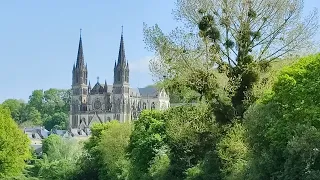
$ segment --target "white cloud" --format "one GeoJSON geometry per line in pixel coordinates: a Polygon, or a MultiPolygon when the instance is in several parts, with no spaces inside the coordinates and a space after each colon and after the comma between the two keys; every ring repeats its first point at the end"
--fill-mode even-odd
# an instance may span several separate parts
{"type": "Polygon", "coordinates": [[[133,61],[129,61],[129,64],[130,72],[147,73],[150,73],[149,66],[149,61],[155,57],[149,56],[145,56],[147,57],[144,57],[140,59],[133,61]]]}

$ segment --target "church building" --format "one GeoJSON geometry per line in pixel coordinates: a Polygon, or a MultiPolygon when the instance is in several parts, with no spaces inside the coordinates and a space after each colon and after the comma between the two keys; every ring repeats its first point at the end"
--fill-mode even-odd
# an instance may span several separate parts
{"type": "Polygon", "coordinates": [[[88,84],[88,67],[84,60],[82,41],[81,34],[80,35],[79,45],[76,64],[74,64],[72,72],[72,86],[71,103],[69,120],[70,122],[70,128],[73,132],[78,131],[86,132],[93,123],[100,123],[107,122],[111,120],[117,120],[121,122],[131,121],[137,119],[141,111],[145,109],[154,109],[165,110],[170,106],[168,93],[163,89],[158,89],[154,87],[136,88],[131,88],[129,83],[130,75],[129,63],[126,59],[125,53],[123,33],[121,33],[119,52],[117,61],[114,64],[114,73],[113,84],[106,84],[108,83],[101,84],[98,79],[95,85],[92,88],[90,82],[88,84]]]}

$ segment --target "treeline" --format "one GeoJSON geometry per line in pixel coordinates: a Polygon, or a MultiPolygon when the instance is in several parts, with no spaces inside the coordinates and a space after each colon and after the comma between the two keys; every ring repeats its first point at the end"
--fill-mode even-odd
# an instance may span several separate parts
{"type": "MultiPolygon", "coordinates": [[[[251,180],[262,179],[320,179],[320,155],[317,151],[320,147],[319,114],[320,101],[318,101],[320,92],[319,84],[320,54],[303,58],[289,67],[285,67],[277,76],[273,77],[275,81],[272,86],[265,91],[263,96],[246,111],[242,120],[238,120],[228,124],[217,121],[212,112],[212,107],[206,103],[200,103],[196,105],[188,105],[172,108],[166,111],[143,111],[138,120],[133,123],[119,123],[117,120],[102,124],[96,124],[91,128],[92,134],[88,141],[78,141],[74,139],[66,139],[56,135],[51,135],[43,141],[43,156],[36,158],[28,163],[22,176],[14,179],[41,179],[52,180],[56,179],[73,180],[103,180],[107,179],[124,180],[160,180],[165,179],[180,180],[184,179],[193,180],[225,179],[240,180],[247,179],[251,180]]],[[[10,169],[0,168],[2,174],[16,174],[10,169]]],[[[29,157],[25,156],[17,156],[21,159],[29,157]]],[[[20,163],[19,169],[24,168],[20,163]]]]}
{"type": "Polygon", "coordinates": [[[45,126],[46,129],[50,130],[54,127],[61,129],[66,129],[68,125],[68,115],[70,107],[70,101],[71,99],[70,94],[70,90],[64,90],[51,88],[51,89],[43,91],[44,90],[34,90],[30,96],[28,102],[25,102],[21,100],[13,99],[7,99],[1,104],[6,107],[10,109],[12,118],[18,123],[21,128],[25,127],[38,126],[45,126]]]}
{"type": "MultiPolygon", "coordinates": [[[[312,13],[303,21],[303,1],[280,0],[254,0],[250,1],[234,0],[223,1],[219,0],[177,0],[174,14],[184,27],[176,28],[172,33],[164,34],[158,25],[144,27],[145,43],[158,56],[150,62],[152,74],[160,79],[158,85],[165,88],[179,100],[185,102],[183,106],[171,108],[165,111],[143,111],[138,120],[131,124],[121,123],[114,121],[104,124],[98,124],[92,127],[92,134],[89,140],[79,144],[81,153],[76,153],[66,145],[69,140],[53,135],[44,141],[44,155],[29,163],[22,178],[96,180],[108,179],[127,180],[161,179],[180,180],[245,180],[269,179],[280,180],[299,179],[314,180],[320,178],[320,125],[319,121],[320,93],[320,54],[307,56],[299,60],[298,56],[314,47],[312,39],[317,29],[316,11],[312,13]],[[187,102],[197,102],[189,106],[187,102]]],[[[7,168],[0,169],[1,176],[21,174],[22,163],[17,169],[7,168]]],[[[0,116],[10,122],[10,116],[0,116]]],[[[18,156],[20,161],[24,159],[29,159],[25,156],[18,156]]]]}

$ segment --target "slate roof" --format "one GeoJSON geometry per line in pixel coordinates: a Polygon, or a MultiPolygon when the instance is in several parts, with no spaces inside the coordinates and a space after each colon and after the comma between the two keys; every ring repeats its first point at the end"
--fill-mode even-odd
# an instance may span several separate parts
{"type": "Polygon", "coordinates": [[[130,91],[131,89],[131,94],[134,96],[143,97],[147,97],[147,96],[151,97],[155,97],[157,96],[159,92],[157,88],[152,86],[148,87],[142,88],[131,88],[130,91]]]}
{"type": "Polygon", "coordinates": [[[93,88],[91,90],[91,94],[96,94],[105,92],[104,91],[104,84],[100,84],[98,81],[93,88]]]}
{"type": "Polygon", "coordinates": [[[42,127],[31,127],[33,128],[27,127],[29,128],[24,128],[23,130],[26,135],[27,133],[27,136],[31,139],[39,139],[46,138],[48,136],[49,132],[49,131],[42,127]]]}
{"type": "MultiPolygon", "coordinates": [[[[147,86],[149,87],[141,88],[130,88],[130,95],[136,97],[134,96],[141,97],[148,97],[146,96],[152,97],[156,97],[158,95],[159,91],[156,87],[152,86],[147,86]]],[[[101,89],[105,87],[105,84],[96,83],[96,85],[92,88],[91,93],[91,94],[95,94],[92,92],[99,92],[100,87],[101,89]]],[[[107,85],[107,92],[112,94],[113,86],[114,85],[107,85]]]]}
{"type": "Polygon", "coordinates": [[[150,96],[154,97],[158,95],[158,89],[156,87],[150,86],[151,87],[139,88],[138,87],[141,96],[150,96]]]}

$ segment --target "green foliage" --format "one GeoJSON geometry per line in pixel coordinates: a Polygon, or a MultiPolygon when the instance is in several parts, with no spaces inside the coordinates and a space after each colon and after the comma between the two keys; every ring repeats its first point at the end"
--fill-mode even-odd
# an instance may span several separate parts
{"type": "Polygon", "coordinates": [[[246,131],[244,127],[239,123],[237,122],[231,126],[227,126],[227,132],[218,144],[217,147],[219,158],[221,159],[222,163],[221,171],[225,180],[231,180],[244,179],[246,171],[248,156],[248,147],[246,141],[246,131]]]}
{"type": "Polygon", "coordinates": [[[8,99],[6,100],[2,103],[3,107],[9,108],[9,109],[11,113],[12,118],[18,123],[21,123],[22,116],[22,112],[25,107],[25,103],[23,101],[15,99],[8,99]]]}
{"type": "Polygon", "coordinates": [[[186,179],[193,180],[202,180],[213,179],[218,180],[222,179],[221,170],[221,163],[217,153],[215,150],[212,150],[205,155],[204,160],[201,161],[196,165],[186,170],[185,175],[186,173],[186,179]]]}
{"type": "Polygon", "coordinates": [[[215,149],[215,145],[219,137],[219,130],[217,125],[211,115],[210,111],[207,105],[201,104],[194,106],[183,106],[172,108],[166,112],[166,125],[167,143],[170,150],[169,156],[171,161],[170,168],[170,172],[171,176],[179,178],[184,177],[184,173],[187,169],[191,168],[196,165],[200,162],[203,161],[207,153],[215,149]]]}
{"type": "Polygon", "coordinates": [[[201,180],[202,178],[203,173],[202,168],[200,165],[201,164],[197,164],[197,165],[186,170],[186,180],[201,180]]]}
{"type": "Polygon", "coordinates": [[[102,132],[99,144],[98,145],[98,149],[101,154],[103,164],[106,168],[107,173],[105,177],[100,177],[100,179],[108,179],[113,180],[127,179],[129,167],[129,162],[126,158],[126,149],[128,146],[131,133],[131,128],[132,130],[131,124],[127,123],[118,123],[120,122],[115,120],[108,123],[109,127],[102,132]]]}
{"type": "Polygon", "coordinates": [[[79,158],[81,154],[81,145],[77,141],[69,139],[65,139],[57,135],[51,135],[43,141],[43,159],[36,160],[34,166],[29,170],[32,171],[28,174],[31,174],[42,179],[54,180],[59,179],[72,179],[76,171],[76,163],[79,158]]]}
{"type": "Polygon", "coordinates": [[[69,160],[63,159],[59,160],[53,161],[49,163],[47,162],[43,163],[41,168],[39,172],[39,176],[43,179],[49,180],[64,179],[66,180],[71,178],[69,177],[73,175],[74,168],[74,164],[70,163],[69,160]]]}
{"type": "Polygon", "coordinates": [[[43,111],[43,90],[35,90],[33,91],[31,96],[29,96],[29,103],[28,101],[29,106],[36,108],[41,114],[43,111]]]}
{"type": "Polygon", "coordinates": [[[68,114],[63,112],[58,112],[51,115],[47,115],[44,119],[43,125],[44,125],[46,129],[53,129],[54,127],[60,129],[67,129],[68,122],[67,124],[68,116],[68,114]]]}
{"type": "Polygon", "coordinates": [[[27,106],[26,112],[27,110],[27,112],[25,116],[25,119],[32,122],[33,125],[41,125],[43,123],[41,119],[41,114],[35,107],[27,106]]]}
{"type": "Polygon", "coordinates": [[[0,178],[7,176],[12,176],[19,175],[22,171],[25,166],[24,161],[31,157],[29,146],[30,142],[27,136],[23,134],[23,132],[19,129],[17,125],[11,117],[11,113],[10,113],[9,109],[5,108],[0,104],[0,140],[1,144],[0,147],[0,178]]]}
{"type": "Polygon", "coordinates": [[[81,180],[96,180],[100,177],[105,174],[106,169],[104,167],[102,159],[102,155],[99,150],[99,145],[103,131],[109,128],[111,124],[107,123],[103,123],[103,124],[98,123],[96,124],[92,124],[94,125],[90,128],[91,130],[91,135],[89,139],[89,140],[84,143],[84,151],[79,160],[77,164],[78,168],[77,166],[78,171],[74,178],[74,179],[81,180]]]}
{"type": "Polygon", "coordinates": [[[151,165],[148,172],[151,178],[151,179],[156,180],[161,180],[166,179],[168,172],[168,170],[170,166],[170,160],[167,154],[166,155],[167,151],[166,149],[160,149],[157,154],[152,161],[151,165]]]}
{"type": "Polygon", "coordinates": [[[95,124],[91,127],[91,131],[92,135],[89,140],[90,141],[85,142],[84,152],[78,163],[78,171],[74,178],[78,180],[81,179],[87,180],[108,179],[127,179],[129,174],[130,164],[126,156],[126,149],[128,145],[132,127],[130,123],[120,123],[116,120],[101,124],[95,124]]]}
{"type": "Polygon", "coordinates": [[[68,116],[70,104],[70,90],[65,90],[55,89],[51,88],[51,89],[45,91],[41,90],[34,90],[29,98],[28,104],[22,101],[14,99],[9,99],[3,102],[2,105],[9,108],[12,116],[14,120],[18,123],[20,127],[37,126],[45,126],[49,130],[56,126],[61,129],[66,129],[68,120],[68,116]]]}
{"type": "Polygon", "coordinates": [[[133,168],[131,173],[132,179],[139,179],[139,177],[142,179],[148,179],[148,169],[150,168],[152,161],[155,157],[158,151],[164,146],[165,132],[165,128],[163,118],[163,114],[158,111],[152,111],[144,110],[140,115],[138,120],[134,122],[134,130],[130,137],[130,142],[128,148],[129,155],[131,163],[133,168]]]}
{"type": "Polygon", "coordinates": [[[6,177],[2,179],[4,180],[40,180],[38,178],[32,177],[27,177],[23,175],[19,176],[11,177],[6,177]]]}
{"type": "Polygon", "coordinates": [[[259,83],[262,73],[268,71],[271,62],[287,55],[302,54],[299,50],[311,47],[301,44],[312,44],[312,37],[317,29],[316,11],[307,18],[307,23],[301,18],[303,1],[277,0],[262,1],[224,0],[177,0],[175,13],[179,21],[190,28],[177,28],[167,35],[162,32],[158,25],[144,28],[145,40],[148,47],[155,52],[157,57],[151,60],[150,69],[155,76],[164,81],[161,85],[173,93],[183,96],[192,94],[193,100],[207,100],[212,106],[217,121],[221,123],[230,123],[234,120],[242,120],[245,111],[257,98],[253,88],[259,83]],[[223,83],[219,82],[220,77],[228,79],[223,83]],[[198,33],[194,32],[195,28],[199,29],[198,33]],[[291,7],[285,9],[281,7],[291,7]]]}
{"type": "Polygon", "coordinates": [[[318,73],[320,69],[320,54],[301,58],[299,61],[290,67],[284,68],[273,87],[273,91],[265,95],[261,102],[248,110],[245,123],[248,130],[248,138],[252,155],[249,168],[249,175],[250,179],[263,179],[267,178],[280,179],[312,179],[318,176],[320,171],[318,150],[319,148],[319,130],[320,126],[319,119],[320,106],[319,97],[319,85],[320,77],[318,73]]]}
{"type": "Polygon", "coordinates": [[[28,105],[33,108],[34,108],[40,112],[43,123],[44,126],[49,130],[56,126],[60,128],[61,129],[65,129],[67,126],[68,116],[70,104],[70,91],[68,90],[63,90],[55,89],[51,88],[51,89],[45,91],[41,90],[37,90],[33,91],[31,97],[30,95],[28,105]]]}

